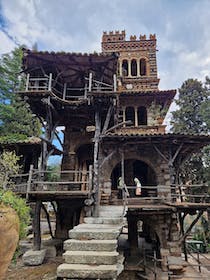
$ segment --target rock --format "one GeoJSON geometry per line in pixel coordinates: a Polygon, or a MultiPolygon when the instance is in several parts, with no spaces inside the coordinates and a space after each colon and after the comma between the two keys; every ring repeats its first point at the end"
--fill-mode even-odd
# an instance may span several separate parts
{"type": "Polygon", "coordinates": [[[23,261],[24,265],[29,266],[34,266],[41,265],[43,263],[46,253],[46,249],[44,249],[42,250],[36,251],[30,250],[26,252],[23,256],[23,261]]]}
{"type": "Polygon", "coordinates": [[[26,240],[21,240],[19,243],[19,247],[20,255],[22,255],[29,250],[33,249],[32,248],[32,243],[26,240]]]}
{"type": "Polygon", "coordinates": [[[57,254],[56,247],[54,246],[43,246],[43,249],[46,249],[46,253],[45,258],[47,259],[51,258],[55,258],[57,254]]]}
{"type": "Polygon", "coordinates": [[[0,279],[3,279],[6,272],[11,261],[17,246],[19,238],[19,220],[18,216],[15,211],[11,208],[2,204],[0,204],[0,279]]]}

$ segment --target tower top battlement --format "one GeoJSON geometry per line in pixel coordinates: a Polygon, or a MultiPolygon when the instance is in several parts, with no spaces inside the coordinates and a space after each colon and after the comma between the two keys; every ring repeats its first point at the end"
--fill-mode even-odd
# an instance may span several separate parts
{"type": "Polygon", "coordinates": [[[150,48],[156,49],[156,34],[150,34],[148,38],[145,34],[143,36],[141,33],[139,37],[135,36],[137,35],[132,35],[130,36],[130,40],[126,40],[126,34],[125,30],[121,31],[110,31],[108,32],[104,31],[102,37],[102,52],[107,52],[105,53],[112,52],[117,52],[127,50],[131,51],[136,50],[144,50],[150,48]]]}

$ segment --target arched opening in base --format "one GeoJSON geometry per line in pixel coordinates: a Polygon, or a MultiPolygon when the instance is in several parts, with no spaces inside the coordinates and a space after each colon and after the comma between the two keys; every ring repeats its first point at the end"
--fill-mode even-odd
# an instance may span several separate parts
{"type": "MultiPolygon", "coordinates": [[[[143,161],[134,159],[128,159],[124,161],[124,162],[125,184],[129,187],[133,187],[134,188],[129,190],[130,196],[133,197],[135,196],[135,185],[134,178],[137,178],[140,182],[142,186],[142,190],[141,195],[143,197],[153,196],[157,196],[156,189],[157,188],[151,188],[151,186],[157,186],[156,176],[155,172],[148,164],[143,161]]],[[[119,178],[122,176],[121,163],[118,163],[113,170],[111,175],[112,191],[116,192],[118,190],[119,178]]],[[[118,198],[122,198],[120,196],[120,191],[118,194],[118,198]]]]}

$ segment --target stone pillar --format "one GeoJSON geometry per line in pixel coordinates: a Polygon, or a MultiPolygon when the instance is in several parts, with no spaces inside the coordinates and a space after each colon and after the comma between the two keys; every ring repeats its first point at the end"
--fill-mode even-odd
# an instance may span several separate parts
{"type": "Polygon", "coordinates": [[[135,112],[135,127],[138,127],[138,108],[136,107],[134,108],[135,112]]]}
{"type": "Polygon", "coordinates": [[[128,60],[128,77],[131,77],[131,62],[132,61],[128,60]]]}
{"type": "MultiPolygon", "coordinates": [[[[123,111],[123,122],[127,121],[126,120],[126,116],[125,111],[126,110],[124,106],[123,111]]],[[[124,127],[127,125],[123,124],[123,128],[124,127]]]]}
{"type": "Polygon", "coordinates": [[[140,77],[140,60],[138,58],[137,63],[137,77],[140,77]]]}
{"type": "Polygon", "coordinates": [[[122,76],[122,61],[120,59],[119,64],[119,75],[122,76]]]}
{"type": "Polygon", "coordinates": [[[127,216],[128,222],[128,239],[130,246],[130,254],[132,255],[136,253],[137,253],[138,249],[138,233],[137,218],[134,216],[128,214],[128,218],[127,216]]]}

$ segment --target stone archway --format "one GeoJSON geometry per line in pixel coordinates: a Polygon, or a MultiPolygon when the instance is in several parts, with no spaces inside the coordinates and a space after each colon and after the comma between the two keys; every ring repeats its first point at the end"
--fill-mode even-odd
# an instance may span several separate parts
{"type": "MultiPolygon", "coordinates": [[[[143,186],[155,186],[157,185],[157,181],[155,172],[148,164],[141,160],[135,159],[126,159],[124,163],[125,169],[125,182],[127,186],[135,187],[133,186],[135,186],[134,179],[134,178],[138,178],[143,186]]],[[[121,178],[121,163],[118,163],[114,168],[112,171],[110,179],[111,179],[111,187],[114,192],[118,189],[118,181],[120,176],[121,178]]],[[[143,197],[150,196],[152,191],[152,189],[150,189],[142,188],[142,195],[143,197]]],[[[130,190],[130,195],[131,197],[135,196],[135,192],[134,190],[130,190]]],[[[153,190],[153,195],[157,195],[158,194],[154,191],[153,190]]]]}

